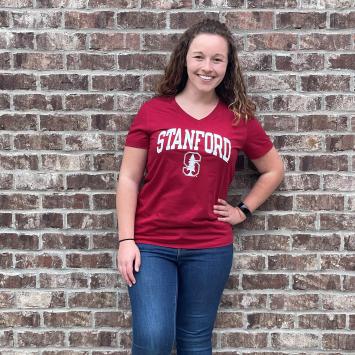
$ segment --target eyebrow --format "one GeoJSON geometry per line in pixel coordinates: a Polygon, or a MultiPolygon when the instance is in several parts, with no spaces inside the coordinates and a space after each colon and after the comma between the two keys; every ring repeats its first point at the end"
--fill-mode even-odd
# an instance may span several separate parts
{"type": "MultiPolygon", "coordinates": [[[[203,52],[199,51],[196,51],[192,52],[192,54],[205,54],[203,52]]],[[[217,53],[213,56],[217,56],[226,57],[224,55],[220,53],[217,53]]]]}

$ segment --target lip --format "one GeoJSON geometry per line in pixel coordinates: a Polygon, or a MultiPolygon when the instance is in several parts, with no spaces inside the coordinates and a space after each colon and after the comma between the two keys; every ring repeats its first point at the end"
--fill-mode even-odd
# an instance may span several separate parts
{"type": "Polygon", "coordinates": [[[213,76],[198,74],[197,74],[199,78],[203,80],[204,81],[209,82],[207,81],[211,81],[215,78],[213,76]],[[207,77],[210,79],[205,79],[202,77],[207,77]]]}

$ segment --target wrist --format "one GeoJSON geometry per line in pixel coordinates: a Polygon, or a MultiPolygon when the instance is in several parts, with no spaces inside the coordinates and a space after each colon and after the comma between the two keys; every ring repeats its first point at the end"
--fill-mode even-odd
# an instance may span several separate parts
{"type": "Polygon", "coordinates": [[[250,218],[252,215],[252,213],[246,204],[242,201],[243,202],[240,202],[237,206],[237,208],[239,208],[245,216],[246,218],[250,218]]]}

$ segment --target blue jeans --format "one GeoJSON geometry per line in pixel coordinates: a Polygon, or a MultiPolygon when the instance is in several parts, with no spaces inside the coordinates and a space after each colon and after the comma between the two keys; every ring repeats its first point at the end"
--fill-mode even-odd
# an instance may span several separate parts
{"type": "Polygon", "coordinates": [[[131,303],[133,332],[132,355],[170,355],[175,340],[178,355],[212,355],[211,336],[218,307],[223,290],[228,278],[232,263],[233,255],[233,244],[223,247],[199,249],[181,249],[164,247],[141,243],[137,244],[141,253],[141,264],[140,271],[135,274],[136,284],[128,288],[131,303]]]}

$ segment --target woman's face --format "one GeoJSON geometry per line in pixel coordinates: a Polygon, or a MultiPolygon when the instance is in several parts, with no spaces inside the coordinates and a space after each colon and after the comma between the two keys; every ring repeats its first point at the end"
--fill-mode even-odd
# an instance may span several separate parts
{"type": "Polygon", "coordinates": [[[210,93],[221,83],[225,75],[228,62],[228,44],[225,38],[219,35],[213,34],[201,33],[193,39],[187,52],[186,61],[188,80],[186,85],[189,90],[195,90],[199,92],[210,93]]]}

